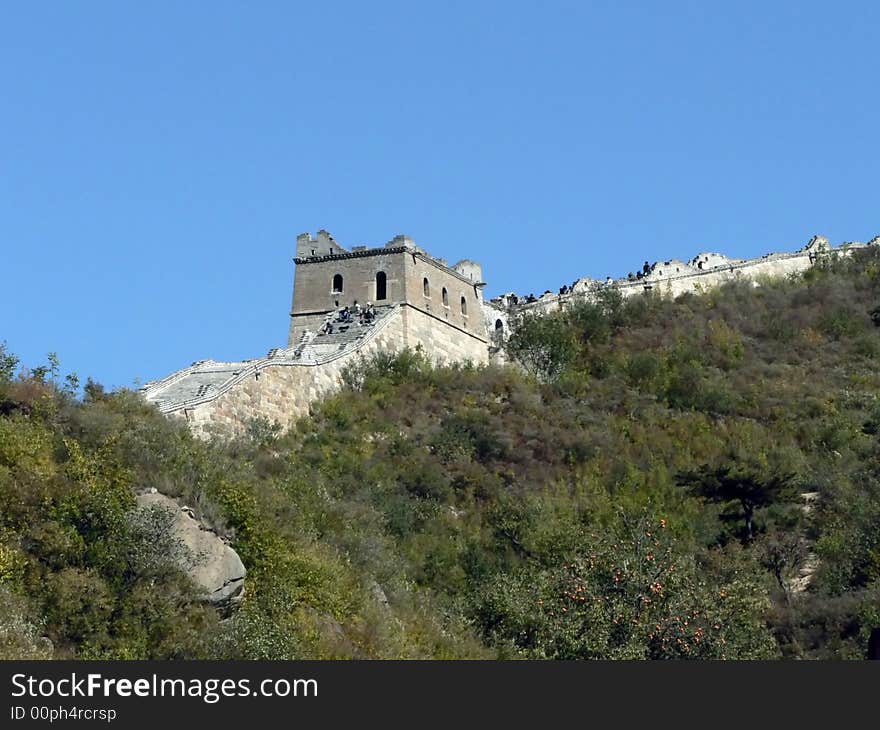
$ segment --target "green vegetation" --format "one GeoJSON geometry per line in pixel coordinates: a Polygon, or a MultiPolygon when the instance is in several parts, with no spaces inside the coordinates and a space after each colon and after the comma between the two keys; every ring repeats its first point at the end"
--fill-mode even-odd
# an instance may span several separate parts
{"type": "Polygon", "coordinates": [[[417,352],[381,355],[348,371],[343,391],[315,405],[311,417],[283,436],[275,424],[255,421],[240,439],[201,441],[127,391],[108,393],[90,381],[79,399],[75,376],[62,381],[55,356],[45,367],[23,372],[7,349],[0,349],[0,657],[223,658],[463,657],[542,658],[861,658],[871,629],[880,625],[880,333],[880,256],[872,249],[787,280],[731,284],[703,295],[621,299],[613,293],[553,315],[523,318],[508,348],[524,368],[434,368],[417,352]],[[167,520],[132,512],[135,490],[146,486],[183,499],[206,522],[230,538],[249,570],[245,601],[229,621],[200,601],[177,566],[167,520]]]}

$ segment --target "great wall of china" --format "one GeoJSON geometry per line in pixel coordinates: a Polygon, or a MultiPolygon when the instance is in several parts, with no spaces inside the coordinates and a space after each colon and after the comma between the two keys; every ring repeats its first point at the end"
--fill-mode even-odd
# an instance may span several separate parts
{"type": "Polygon", "coordinates": [[[833,247],[820,235],[793,253],[770,253],[755,259],[733,259],[717,253],[701,253],[686,262],[678,259],[644,264],[640,271],[620,279],[579,279],[555,293],[524,297],[509,293],[484,302],[481,265],[467,259],[450,266],[446,260],[433,257],[407,236],[397,236],[382,247],[345,249],[323,229],[314,239],[309,233],[298,236],[291,322],[287,347],[271,349],[265,357],[235,362],[199,361],[158,381],[144,384],[141,395],[168,416],[184,418],[196,434],[240,432],[252,419],[264,419],[286,428],[308,412],[310,404],[341,386],[344,368],[376,352],[419,347],[437,363],[470,361],[476,364],[504,361],[503,341],[522,312],[551,312],[576,300],[594,298],[603,287],[616,287],[625,297],[648,291],[674,297],[689,292],[706,290],[732,280],[785,276],[806,271],[824,256],[845,256],[862,247],[880,245],[880,236],[865,243],[852,242],[833,247]]]}

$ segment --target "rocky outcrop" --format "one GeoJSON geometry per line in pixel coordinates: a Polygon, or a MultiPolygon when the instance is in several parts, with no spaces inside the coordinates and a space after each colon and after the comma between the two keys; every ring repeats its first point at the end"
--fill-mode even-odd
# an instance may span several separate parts
{"type": "Polygon", "coordinates": [[[154,490],[137,496],[137,503],[140,508],[160,507],[171,512],[173,516],[172,529],[174,535],[187,549],[188,556],[180,561],[180,567],[204,592],[205,600],[216,606],[227,610],[235,607],[243,599],[246,570],[238,554],[215,533],[195,519],[191,510],[178,504],[175,500],[154,490]]]}

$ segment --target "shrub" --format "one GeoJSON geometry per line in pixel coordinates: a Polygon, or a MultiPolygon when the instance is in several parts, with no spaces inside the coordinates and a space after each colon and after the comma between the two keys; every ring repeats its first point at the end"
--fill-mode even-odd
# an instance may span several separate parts
{"type": "Polygon", "coordinates": [[[550,315],[536,315],[527,313],[519,318],[507,343],[507,349],[511,356],[529,372],[542,380],[549,381],[560,375],[565,368],[572,364],[577,352],[577,347],[569,324],[563,316],[557,313],[550,315]]]}

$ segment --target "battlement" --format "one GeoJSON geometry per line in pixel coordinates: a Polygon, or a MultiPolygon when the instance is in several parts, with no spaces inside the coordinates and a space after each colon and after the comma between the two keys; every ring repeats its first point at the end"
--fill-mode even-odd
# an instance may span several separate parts
{"type": "Polygon", "coordinates": [[[795,252],[771,253],[751,259],[732,258],[720,253],[702,252],[688,260],[674,258],[645,264],[627,277],[599,279],[582,277],[554,292],[523,296],[511,292],[484,302],[482,266],[467,258],[450,266],[446,259],[433,256],[405,234],[397,235],[379,247],[357,246],[347,250],[323,228],[313,237],[308,233],[297,235],[291,324],[287,348],[271,348],[267,357],[230,363],[202,359],[162,380],[144,385],[143,396],[170,416],[184,417],[197,434],[205,434],[215,427],[240,432],[252,418],[266,418],[287,427],[306,412],[312,402],[339,387],[345,367],[376,352],[420,347],[434,362],[506,363],[505,342],[523,312],[552,312],[576,301],[594,301],[605,287],[615,287],[624,297],[649,292],[672,297],[741,279],[758,283],[761,278],[800,274],[827,256],[846,256],[865,246],[880,246],[880,236],[866,243],[848,242],[832,247],[827,238],[816,236],[795,252]]]}
{"type": "Polygon", "coordinates": [[[846,256],[859,249],[868,246],[880,245],[880,236],[871,239],[867,244],[859,242],[845,242],[834,248],[824,236],[812,236],[807,244],[793,252],[769,253],[750,259],[732,258],[720,253],[703,252],[688,260],[672,259],[650,263],[646,260],[640,269],[621,278],[600,280],[587,277],[578,279],[570,286],[564,285],[556,293],[548,291],[540,296],[532,294],[521,296],[511,292],[493,299],[486,304],[492,308],[486,312],[487,324],[491,318],[507,327],[507,321],[498,312],[533,311],[554,311],[577,297],[594,298],[603,287],[615,286],[625,297],[644,292],[657,292],[669,296],[677,296],[687,292],[704,290],[737,279],[757,280],[762,277],[777,277],[800,273],[811,267],[823,257],[831,255],[846,256]]]}
{"type": "Polygon", "coordinates": [[[482,269],[476,262],[465,260],[450,268],[446,260],[434,257],[407,235],[399,234],[380,247],[358,246],[349,250],[342,247],[327,231],[319,231],[316,240],[303,233],[297,240],[291,320],[288,344],[296,343],[305,332],[316,329],[329,313],[344,307],[361,306],[371,302],[377,305],[404,304],[436,318],[439,326],[448,325],[485,340],[485,328],[482,318],[482,269]]]}
{"type": "Polygon", "coordinates": [[[483,283],[482,269],[481,265],[474,261],[467,259],[463,259],[452,266],[452,269],[458,273],[476,283],[483,283]]]}
{"type": "Polygon", "coordinates": [[[296,241],[296,258],[305,260],[317,257],[330,256],[347,253],[346,249],[341,246],[332,236],[328,231],[321,229],[317,233],[314,239],[309,232],[298,234],[296,241]]]}
{"type": "Polygon", "coordinates": [[[385,244],[385,248],[390,248],[405,247],[418,249],[415,243],[415,241],[405,234],[398,234],[385,244]]]}

